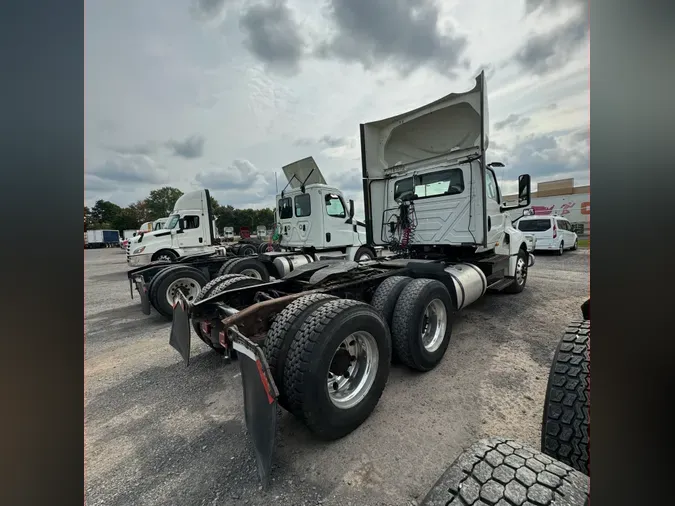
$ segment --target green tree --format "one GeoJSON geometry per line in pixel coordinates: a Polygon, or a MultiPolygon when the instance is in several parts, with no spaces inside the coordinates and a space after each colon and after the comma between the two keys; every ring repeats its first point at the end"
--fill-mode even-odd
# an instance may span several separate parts
{"type": "Polygon", "coordinates": [[[141,222],[139,221],[137,213],[130,207],[121,209],[120,213],[111,221],[112,228],[120,231],[127,230],[136,229],[140,226],[141,222]]]}
{"type": "Polygon", "coordinates": [[[98,200],[95,204],[91,211],[92,221],[96,223],[99,227],[105,224],[109,224],[118,216],[121,211],[121,207],[111,202],[103,200],[98,200]]]}
{"type": "Polygon", "coordinates": [[[182,191],[176,188],[170,187],[163,187],[159,189],[151,191],[149,196],[145,201],[145,205],[148,212],[148,220],[155,220],[169,215],[172,211],[176,201],[183,195],[182,191]]]}

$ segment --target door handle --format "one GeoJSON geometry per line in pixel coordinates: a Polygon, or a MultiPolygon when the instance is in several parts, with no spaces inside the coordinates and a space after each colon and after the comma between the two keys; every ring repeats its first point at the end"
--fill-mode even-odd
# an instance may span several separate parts
{"type": "Polygon", "coordinates": [[[202,243],[203,241],[203,240],[201,237],[198,239],[199,243],[202,243]]]}

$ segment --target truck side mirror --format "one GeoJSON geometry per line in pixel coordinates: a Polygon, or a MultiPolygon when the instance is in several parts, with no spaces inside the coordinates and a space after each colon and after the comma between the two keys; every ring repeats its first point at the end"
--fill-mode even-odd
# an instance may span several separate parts
{"type": "Polygon", "coordinates": [[[518,183],[519,187],[518,194],[518,201],[519,207],[524,207],[529,206],[531,199],[531,179],[529,174],[519,175],[518,183]]]}
{"type": "Polygon", "coordinates": [[[518,190],[517,203],[513,205],[507,205],[505,204],[501,206],[501,212],[509,211],[529,206],[531,201],[531,179],[529,174],[519,175],[518,182],[518,190]]]}
{"type": "Polygon", "coordinates": [[[351,198],[349,201],[349,218],[352,219],[354,218],[355,210],[354,206],[354,202],[351,198]]]}

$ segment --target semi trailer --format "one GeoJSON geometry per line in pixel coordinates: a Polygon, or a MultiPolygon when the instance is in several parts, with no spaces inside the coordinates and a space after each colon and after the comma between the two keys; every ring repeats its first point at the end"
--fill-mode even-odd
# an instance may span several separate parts
{"type": "MultiPolygon", "coordinates": [[[[142,235],[128,248],[145,256],[143,264],[128,272],[132,298],[134,284],[140,296],[143,313],[149,314],[152,307],[165,317],[171,318],[173,301],[176,290],[182,290],[188,300],[194,301],[206,283],[226,274],[239,274],[265,282],[280,278],[302,266],[318,261],[336,261],[340,260],[361,261],[371,260],[383,252],[381,247],[372,247],[366,244],[365,225],[354,220],[354,202],[349,200],[349,208],[341,191],[337,188],[328,185],[313,158],[309,157],[284,166],[283,171],[289,183],[278,196],[275,217],[277,224],[276,233],[265,241],[258,239],[243,239],[217,254],[210,246],[186,258],[173,246],[178,238],[197,244],[214,245],[206,230],[188,231],[179,219],[176,229],[167,230],[172,221],[166,225],[165,230],[142,235]],[[197,242],[205,234],[206,242],[197,242]]],[[[173,214],[185,216],[184,221],[193,216],[212,217],[207,190],[199,190],[190,198],[189,210],[181,200],[177,201],[173,214]]],[[[130,264],[135,265],[131,256],[130,264]]]]}
{"type": "MultiPolygon", "coordinates": [[[[359,262],[353,259],[311,261],[270,282],[227,272],[207,285],[191,301],[181,291],[176,294],[169,342],[189,366],[192,331],[209,346],[239,361],[243,382],[245,422],[254,444],[260,478],[265,486],[269,482],[279,405],[301,420],[318,438],[329,440],[340,438],[357,429],[370,416],[385,388],[393,356],[415,371],[430,371],[442,360],[450,341],[455,314],[490,291],[518,294],[526,287],[528,268],[534,265],[533,240],[513,226],[508,212],[529,206],[531,190],[529,174],[518,177],[518,201],[510,206],[503,203],[494,170],[485,160],[489,143],[487,91],[483,72],[471,91],[451,94],[404,114],[360,125],[366,244],[389,248],[393,255],[359,262]]],[[[309,225],[300,223],[289,240],[302,240],[310,233],[309,225]]],[[[309,179],[299,178],[298,197],[316,203],[304,195],[309,188],[309,179]]],[[[293,203],[294,214],[304,214],[304,203],[293,203]]],[[[324,194],[321,207],[329,207],[329,196],[324,194]]],[[[356,230],[351,203],[348,217],[356,230]]]]}
{"type": "Polygon", "coordinates": [[[87,249],[115,247],[119,246],[120,240],[119,231],[115,230],[87,230],[84,234],[84,248],[87,249]]]}

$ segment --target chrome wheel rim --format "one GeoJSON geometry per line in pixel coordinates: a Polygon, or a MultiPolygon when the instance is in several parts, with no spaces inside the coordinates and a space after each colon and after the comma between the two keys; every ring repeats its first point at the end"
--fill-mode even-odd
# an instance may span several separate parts
{"type": "Polygon", "coordinates": [[[359,404],[366,396],[373,384],[377,373],[379,361],[379,351],[375,339],[369,332],[359,331],[351,334],[340,343],[332,358],[327,377],[327,388],[330,400],[335,407],[342,409],[349,409],[359,404]]]}
{"type": "Polygon", "coordinates": [[[426,306],[422,322],[422,328],[421,332],[422,338],[422,343],[425,349],[429,352],[434,352],[439,348],[443,341],[447,327],[447,313],[445,305],[440,299],[434,299],[426,306]]]}
{"type": "Polygon", "coordinates": [[[559,252],[561,255],[564,251],[564,250],[563,244],[562,241],[559,247],[559,252]]]}
{"type": "Polygon", "coordinates": [[[357,261],[357,262],[361,262],[371,260],[371,256],[369,254],[365,253],[364,253],[360,255],[357,261]]]}
{"type": "Polygon", "coordinates": [[[516,266],[516,270],[515,274],[516,282],[520,285],[524,284],[525,280],[527,276],[527,264],[523,258],[518,258],[516,266]]]}
{"type": "Polygon", "coordinates": [[[167,289],[166,296],[168,303],[173,306],[179,291],[182,292],[186,299],[191,302],[197,297],[201,289],[200,284],[195,280],[191,278],[179,278],[172,282],[167,289]]]}
{"type": "Polygon", "coordinates": [[[163,255],[158,256],[156,260],[159,261],[166,261],[171,262],[172,260],[172,258],[168,255],[165,254],[163,255]]]}
{"type": "Polygon", "coordinates": [[[250,277],[255,279],[262,280],[262,276],[257,270],[253,269],[243,269],[240,274],[244,276],[250,277]]]}

